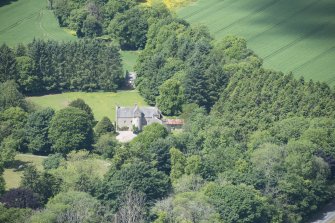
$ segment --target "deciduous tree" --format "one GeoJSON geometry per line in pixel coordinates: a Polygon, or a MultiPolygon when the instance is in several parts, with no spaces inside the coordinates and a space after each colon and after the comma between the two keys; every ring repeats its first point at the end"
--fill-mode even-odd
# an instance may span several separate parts
{"type": "Polygon", "coordinates": [[[51,140],[54,151],[62,153],[67,153],[72,150],[87,149],[91,149],[92,142],[93,138],[93,134],[92,125],[89,115],[85,112],[77,108],[69,107],[57,112],[51,121],[49,131],[49,137],[51,140]]]}
{"type": "Polygon", "coordinates": [[[108,117],[103,117],[98,123],[95,128],[95,132],[98,137],[99,137],[107,133],[114,133],[115,129],[113,124],[108,117]]]}
{"type": "Polygon", "coordinates": [[[54,110],[50,108],[46,108],[46,109],[32,113],[28,116],[27,122],[25,128],[25,132],[27,139],[30,152],[40,154],[49,154],[51,151],[51,143],[49,137],[48,138],[50,122],[54,114],[54,110]]]}
{"type": "Polygon", "coordinates": [[[164,114],[169,115],[176,115],[180,113],[182,109],[182,105],[185,103],[184,90],[181,81],[173,78],[164,82],[159,88],[159,95],[156,99],[157,105],[164,114]]]}
{"type": "Polygon", "coordinates": [[[1,203],[5,204],[6,207],[11,208],[27,208],[36,209],[40,207],[41,207],[41,203],[39,199],[40,199],[38,195],[34,193],[29,189],[22,188],[18,188],[16,189],[12,189],[2,195],[0,199],[1,203]]]}
{"type": "Polygon", "coordinates": [[[17,107],[26,108],[26,103],[24,99],[24,96],[20,93],[18,89],[18,85],[14,82],[16,81],[10,80],[12,81],[7,81],[3,83],[0,83],[0,111],[2,111],[8,108],[13,107],[17,107]]]}
{"type": "Polygon", "coordinates": [[[88,104],[84,103],[86,102],[82,99],[79,98],[75,100],[70,102],[69,105],[71,107],[77,108],[81,110],[86,112],[88,114],[89,118],[92,122],[92,126],[96,125],[95,124],[95,120],[94,115],[90,106],[88,104]]]}

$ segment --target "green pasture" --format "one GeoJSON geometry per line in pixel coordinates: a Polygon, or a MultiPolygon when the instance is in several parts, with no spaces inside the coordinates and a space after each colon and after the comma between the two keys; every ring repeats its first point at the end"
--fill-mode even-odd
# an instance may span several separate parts
{"type": "Polygon", "coordinates": [[[10,46],[14,46],[18,43],[30,43],[34,38],[43,39],[48,39],[64,41],[77,39],[64,29],[60,28],[57,20],[52,11],[47,9],[47,0],[2,0],[0,3],[0,44],[5,43],[10,46]]]}
{"type": "MultiPolygon", "coordinates": [[[[52,11],[47,9],[47,0],[0,0],[0,44],[6,43],[8,45],[13,47],[19,43],[30,43],[34,38],[38,39],[64,41],[77,40],[75,36],[71,35],[71,31],[60,27],[57,20],[52,11]]],[[[133,71],[139,51],[122,51],[121,54],[124,66],[124,70],[133,71]]]]}
{"type": "Polygon", "coordinates": [[[118,91],[117,93],[111,92],[95,92],[91,93],[79,92],[71,92],[59,94],[46,95],[44,96],[29,97],[26,99],[32,102],[41,107],[50,107],[56,110],[62,109],[68,105],[72,101],[78,98],[83,99],[92,109],[96,120],[100,120],[101,118],[105,116],[109,117],[112,121],[115,120],[115,109],[116,105],[125,106],[132,106],[136,103],[140,106],[146,105],[144,100],[137,91],[133,90],[131,91],[118,91]]]}
{"type": "Polygon", "coordinates": [[[121,55],[123,62],[123,66],[125,71],[134,71],[134,67],[136,63],[138,56],[140,52],[141,51],[121,51],[121,55]]]}
{"type": "Polygon", "coordinates": [[[304,76],[308,79],[324,81],[332,85],[335,83],[335,2],[331,0],[297,0],[293,1],[289,0],[198,0],[187,7],[181,9],[177,12],[179,16],[194,24],[202,24],[208,26],[212,34],[218,39],[228,35],[236,35],[241,36],[247,39],[249,47],[264,59],[264,63],[265,67],[285,72],[285,73],[292,72],[297,76],[304,76]]]}
{"type": "Polygon", "coordinates": [[[42,156],[38,156],[29,154],[16,154],[15,159],[8,168],[5,168],[3,176],[6,183],[6,189],[16,188],[20,186],[21,178],[23,174],[24,168],[28,165],[33,165],[38,169],[36,170],[42,171],[43,169],[43,161],[46,157],[42,156]]]}
{"type": "MultiPolygon", "coordinates": [[[[28,165],[32,165],[36,167],[38,171],[42,171],[44,170],[43,165],[43,161],[48,157],[44,156],[41,156],[29,154],[17,154],[14,161],[6,168],[5,168],[3,176],[6,184],[6,190],[19,187],[21,182],[21,178],[23,175],[24,170],[28,165]]],[[[102,159],[96,158],[91,158],[94,162],[95,167],[96,165],[96,170],[99,175],[101,177],[108,171],[110,164],[108,161],[102,159]]],[[[73,165],[75,161],[67,161],[68,164],[73,165]]]]}

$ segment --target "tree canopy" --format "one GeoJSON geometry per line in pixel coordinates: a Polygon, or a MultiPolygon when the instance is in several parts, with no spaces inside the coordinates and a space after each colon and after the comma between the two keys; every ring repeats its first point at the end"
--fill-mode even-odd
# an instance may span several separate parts
{"type": "MultiPolygon", "coordinates": [[[[124,76],[118,48],[115,44],[92,39],[85,39],[85,40],[73,42],[65,42],[34,40],[25,46],[25,50],[16,57],[13,53],[13,58],[14,62],[12,66],[15,68],[15,75],[5,74],[0,82],[4,82],[10,80],[15,80],[18,84],[21,90],[25,93],[34,94],[38,93],[59,92],[69,90],[93,91],[97,90],[114,91],[121,86],[124,76]]],[[[8,53],[6,50],[8,46],[4,46],[0,48],[0,55],[8,53]]],[[[5,72],[9,72],[7,68],[5,72]]]]}
{"type": "Polygon", "coordinates": [[[35,111],[37,112],[32,113],[28,116],[27,121],[25,128],[25,132],[28,143],[28,149],[33,153],[45,154],[49,154],[51,151],[51,143],[48,135],[49,127],[52,118],[55,112],[52,109],[48,108],[40,111],[35,111]]]}
{"type": "Polygon", "coordinates": [[[49,137],[52,143],[52,147],[55,152],[66,153],[72,150],[87,149],[91,149],[92,142],[93,138],[93,134],[92,125],[89,115],[85,112],[77,108],[69,107],[56,112],[50,123],[49,132],[49,137]]]}
{"type": "Polygon", "coordinates": [[[60,24],[76,31],[81,40],[67,43],[37,40],[27,45],[20,45],[12,49],[3,44],[0,49],[0,197],[5,206],[0,206],[0,220],[14,221],[32,215],[31,222],[159,222],[283,222],[292,223],[307,222],[309,217],[334,197],[335,159],[335,92],[328,84],[293,78],[293,74],[286,74],[264,68],[261,59],[247,47],[247,41],[241,37],[227,36],[220,40],[213,39],[206,27],[191,25],[169,12],[163,4],[155,3],[152,7],[134,0],[54,0],[49,2],[60,24]],[[71,102],[68,107],[55,112],[51,109],[41,109],[29,106],[22,94],[48,93],[56,91],[113,91],[119,88],[124,77],[122,70],[118,43],[122,49],[142,49],[136,64],[137,77],[136,86],[140,93],[150,105],[158,105],[165,115],[179,115],[186,122],[182,130],[169,132],[164,126],[156,123],[145,127],[130,144],[116,142],[116,134],[112,121],[105,117],[96,125],[91,108],[81,98],[71,102]],[[6,191],[2,175],[4,167],[17,164],[14,160],[16,153],[28,151],[39,154],[57,153],[45,159],[43,172],[26,165],[20,188],[6,191]],[[41,208],[44,204],[45,208],[36,213],[25,208],[41,208]],[[9,217],[19,207],[17,216],[9,217]]]}

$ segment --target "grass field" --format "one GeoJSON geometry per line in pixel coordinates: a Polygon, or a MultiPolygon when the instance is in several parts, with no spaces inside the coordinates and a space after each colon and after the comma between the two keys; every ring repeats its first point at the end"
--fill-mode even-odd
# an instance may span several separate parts
{"type": "Polygon", "coordinates": [[[65,30],[59,27],[58,22],[51,10],[47,10],[47,0],[18,0],[14,1],[8,0],[2,0],[0,4],[0,44],[5,43],[8,45],[13,46],[19,43],[26,43],[30,42],[35,38],[44,39],[63,40],[65,41],[77,39],[65,30]]]}
{"type": "Polygon", "coordinates": [[[120,91],[116,93],[110,92],[97,92],[91,93],[77,92],[73,92],[58,94],[41,96],[33,97],[29,97],[27,100],[31,101],[39,106],[44,107],[50,107],[56,110],[66,107],[70,102],[78,98],[83,99],[92,109],[96,120],[100,120],[104,116],[108,116],[111,120],[115,120],[115,105],[126,106],[132,106],[136,103],[140,106],[146,105],[143,98],[139,94],[137,91],[133,90],[131,91],[120,91]]]}
{"type": "Polygon", "coordinates": [[[123,67],[125,71],[134,71],[134,67],[136,63],[136,61],[140,52],[141,51],[121,51],[121,54],[123,62],[123,67]]]}
{"type": "Polygon", "coordinates": [[[35,167],[40,171],[44,170],[43,169],[43,161],[46,157],[27,154],[20,154],[16,155],[15,160],[12,165],[4,170],[4,174],[3,176],[6,183],[6,189],[16,188],[19,187],[23,173],[24,168],[19,169],[20,165],[24,166],[29,165],[35,165],[35,167]]]}
{"type": "MultiPolygon", "coordinates": [[[[12,163],[10,167],[5,169],[4,171],[4,175],[3,175],[6,185],[6,190],[13,188],[17,188],[19,187],[21,182],[21,178],[23,175],[24,168],[28,165],[34,165],[37,169],[38,171],[42,171],[44,170],[43,165],[43,160],[47,158],[46,156],[40,156],[28,154],[17,154],[15,157],[15,161],[12,163]],[[19,166],[23,166],[20,169],[19,166]]],[[[96,168],[96,173],[101,177],[108,171],[110,164],[108,161],[100,159],[94,158],[94,164],[96,168]]],[[[75,161],[67,161],[68,164],[73,165],[75,164],[75,161]]]]}
{"type": "MultiPolygon", "coordinates": [[[[69,41],[78,39],[75,36],[71,35],[69,30],[60,28],[57,20],[52,11],[47,9],[47,0],[0,0],[0,44],[5,43],[8,45],[13,47],[19,43],[30,43],[34,38],[48,40],[48,39],[60,41],[69,41]]],[[[124,70],[133,71],[139,51],[122,51],[121,54],[123,61],[124,70]]]]}
{"type": "Polygon", "coordinates": [[[194,3],[178,11],[179,16],[194,24],[203,24],[208,26],[212,34],[218,39],[228,35],[236,35],[241,36],[247,39],[249,47],[264,59],[264,63],[265,67],[272,68],[286,73],[291,71],[297,76],[304,76],[308,79],[324,81],[335,86],[335,2],[332,0],[297,0],[293,1],[289,0],[198,0],[194,3]]]}

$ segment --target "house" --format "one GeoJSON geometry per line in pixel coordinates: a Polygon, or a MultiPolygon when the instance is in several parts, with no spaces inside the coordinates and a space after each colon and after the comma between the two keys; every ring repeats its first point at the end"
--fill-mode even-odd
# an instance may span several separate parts
{"type": "Polygon", "coordinates": [[[144,126],[149,125],[153,123],[156,123],[163,124],[162,118],[163,118],[162,114],[158,108],[156,107],[140,107],[136,104],[135,103],[134,107],[124,107],[116,106],[116,129],[119,130],[124,131],[128,131],[126,130],[132,131],[134,127],[138,128],[138,130],[142,130],[144,126]]]}

